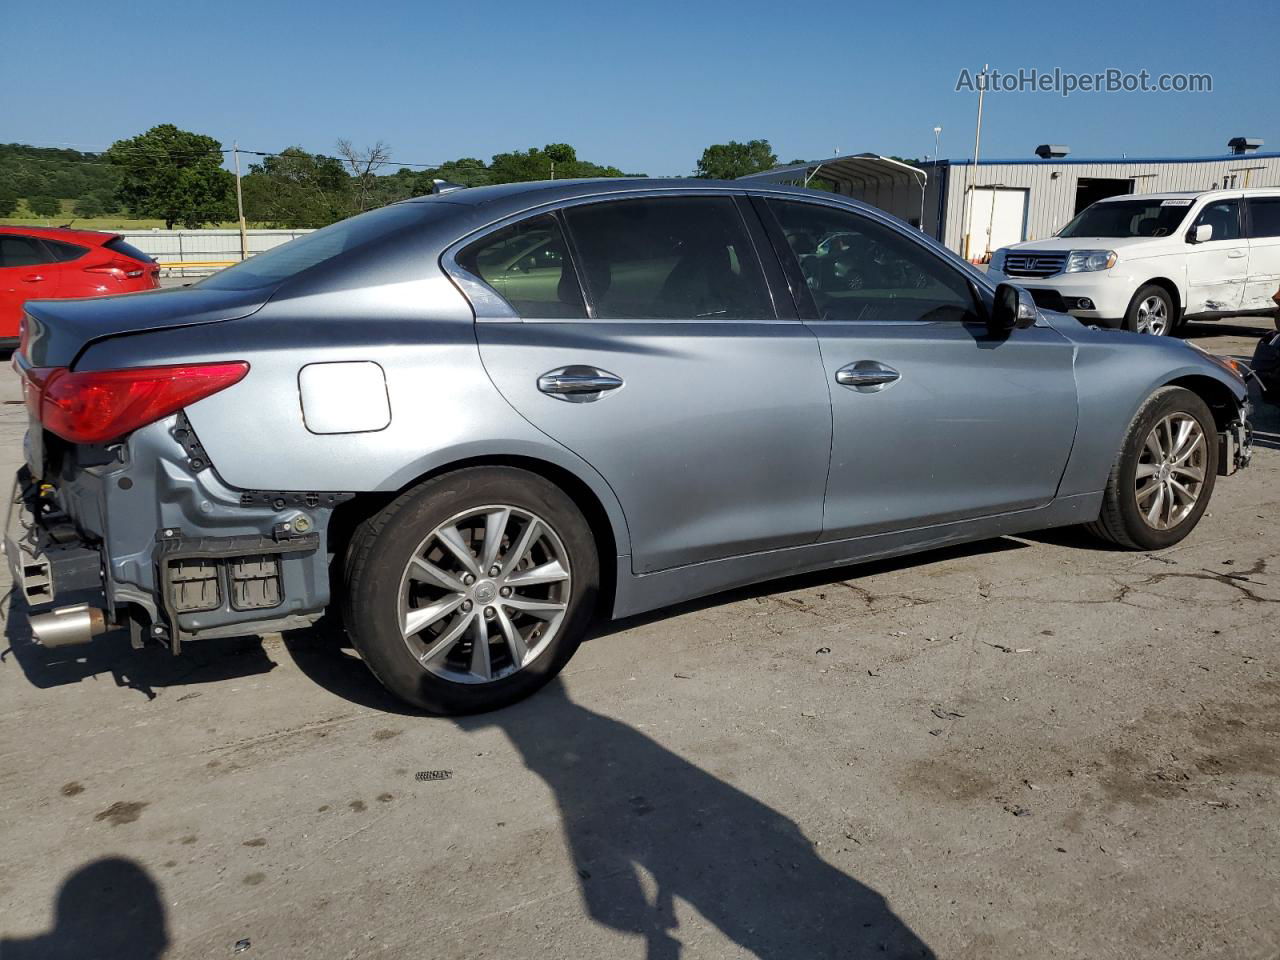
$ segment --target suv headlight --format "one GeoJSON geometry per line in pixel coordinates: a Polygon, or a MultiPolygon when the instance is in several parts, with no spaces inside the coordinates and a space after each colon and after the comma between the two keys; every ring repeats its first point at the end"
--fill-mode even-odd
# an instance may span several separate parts
{"type": "Polygon", "coordinates": [[[1108,269],[1114,266],[1118,259],[1115,251],[1107,250],[1073,250],[1069,255],[1065,272],[1094,272],[1108,269]]]}
{"type": "Polygon", "coordinates": [[[1007,252],[1007,248],[1001,248],[991,254],[989,264],[989,270],[995,271],[1003,273],[1004,264],[1007,252]]]}

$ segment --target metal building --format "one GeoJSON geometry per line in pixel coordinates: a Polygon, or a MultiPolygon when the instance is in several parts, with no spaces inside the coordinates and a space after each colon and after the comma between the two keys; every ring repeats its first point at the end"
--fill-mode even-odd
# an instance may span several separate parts
{"type": "Polygon", "coordinates": [[[953,250],[973,260],[985,260],[993,250],[1016,242],[1052,236],[1081,210],[1100,199],[1121,194],[1280,185],[1280,153],[1254,153],[1261,141],[1234,137],[1231,154],[1210,157],[1077,159],[1067,157],[1067,147],[1043,145],[1038,158],[989,160],[938,160],[908,166],[870,153],[778,168],[745,179],[799,183],[824,180],[838,193],[866,201],[922,229],[953,250]]]}

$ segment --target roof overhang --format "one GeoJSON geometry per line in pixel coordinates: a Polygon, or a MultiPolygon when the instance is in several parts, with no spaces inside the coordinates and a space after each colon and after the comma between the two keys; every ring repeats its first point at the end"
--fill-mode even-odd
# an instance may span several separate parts
{"type": "Polygon", "coordinates": [[[838,193],[855,196],[865,193],[869,185],[891,183],[917,185],[922,191],[927,183],[927,173],[918,167],[872,153],[863,153],[807,163],[782,166],[760,173],[747,175],[738,179],[761,183],[786,183],[806,186],[816,177],[833,183],[838,193]]]}

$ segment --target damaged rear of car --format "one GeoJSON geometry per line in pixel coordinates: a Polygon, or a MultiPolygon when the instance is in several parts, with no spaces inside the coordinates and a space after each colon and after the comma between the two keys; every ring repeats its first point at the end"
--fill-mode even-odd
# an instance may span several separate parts
{"type": "MultiPolygon", "coordinates": [[[[275,631],[310,624],[329,603],[329,559],[325,538],[333,508],[354,496],[350,492],[233,487],[217,472],[188,415],[202,402],[251,380],[262,330],[240,327],[278,293],[286,300],[309,293],[304,279],[314,267],[392,237],[403,227],[422,223],[422,204],[411,209],[385,210],[310,236],[190,288],[95,300],[28,302],[13,363],[20,375],[29,418],[24,466],[17,476],[6,523],[5,548],[16,592],[34,609],[57,602],[57,609],[30,618],[35,640],[49,647],[81,643],[111,627],[128,627],[135,648],[148,639],[164,642],[176,653],[184,640],[275,631]]],[[[215,433],[224,436],[267,432],[290,411],[256,406],[251,398],[231,421],[221,414],[215,433]]]]}

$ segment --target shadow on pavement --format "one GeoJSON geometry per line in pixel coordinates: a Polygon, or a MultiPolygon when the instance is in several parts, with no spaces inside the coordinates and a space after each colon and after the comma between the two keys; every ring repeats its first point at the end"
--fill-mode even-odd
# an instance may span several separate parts
{"type": "Polygon", "coordinates": [[[0,956],[7,960],[152,960],[163,955],[169,944],[166,917],[158,886],[140,865],[128,859],[113,857],[95,861],[83,866],[65,880],[57,896],[52,930],[28,939],[0,939],[0,956]]]}
{"type": "Polygon", "coordinates": [[[250,637],[216,640],[204,640],[186,645],[181,657],[174,657],[166,648],[151,643],[142,650],[133,650],[126,631],[115,631],[96,638],[89,644],[56,648],[46,648],[34,642],[28,621],[29,613],[25,601],[11,591],[6,605],[4,627],[7,649],[0,651],[0,666],[16,661],[32,685],[44,689],[79,682],[109,673],[118,686],[138,691],[153,700],[159,688],[214,682],[266,673],[276,666],[263,649],[260,638],[250,637]]]}
{"type": "Polygon", "coordinates": [[[571,701],[558,679],[528,701],[492,714],[454,720],[466,731],[498,726],[520,752],[527,768],[543,779],[555,795],[586,910],[593,920],[616,931],[644,937],[648,960],[678,958],[684,951],[673,903],[682,899],[736,944],[755,957],[788,960],[839,957],[932,958],[934,952],[895,915],[879,893],[825,861],[790,818],[673,753],[647,735],[571,701]]]}

